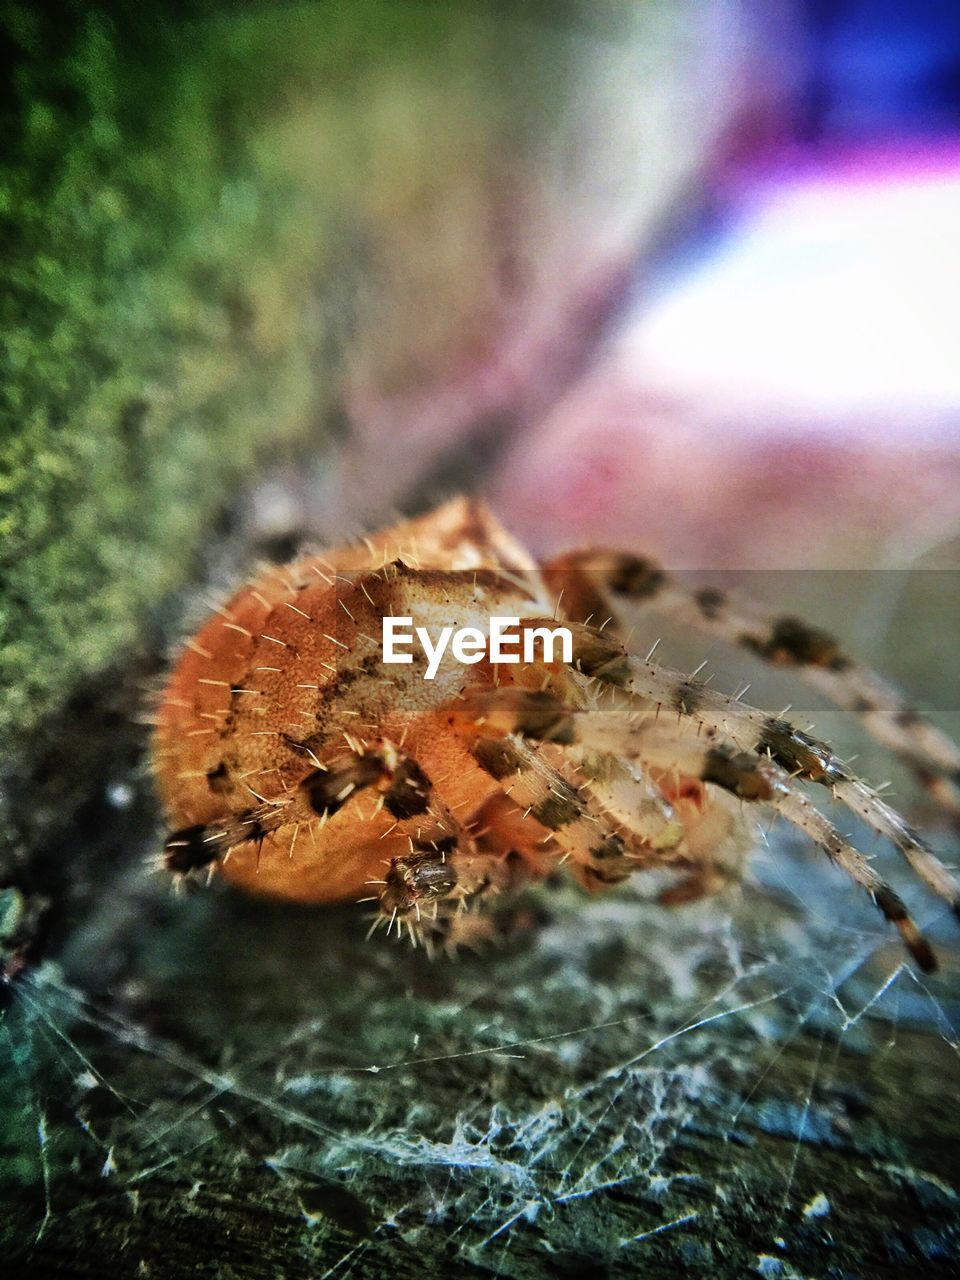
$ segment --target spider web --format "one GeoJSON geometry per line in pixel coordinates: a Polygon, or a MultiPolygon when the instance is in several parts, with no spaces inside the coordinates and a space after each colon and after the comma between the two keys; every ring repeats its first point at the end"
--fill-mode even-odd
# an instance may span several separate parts
{"type": "Polygon", "coordinates": [[[656,876],[590,900],[570,886],[544,887],[501,906],[514,931],[502,949],[448,963],[364,937],[355,909],[313,911],[247,899],[218,888],[176,900],[139,865],[154,847],[152,807],[136,776],[112,792],[117,815],[116,869],[59,954],[16,983],[2,1026],[4,1252],[27,1270],[175,1276],[203,1261],[211,1274],[352,1277],[384,1274],[605,1275],[896,1275],[909,1263],[930,1275],[956,1275],[959,1250],[957,942],[944,908],[907,884],[905,896],[940,952],[945,973],[928,980],[903,963],[897,940],[838,873],[782,824],[760,834],[748,881],[738,895],[669,913],[655,903],[656,876]]]}

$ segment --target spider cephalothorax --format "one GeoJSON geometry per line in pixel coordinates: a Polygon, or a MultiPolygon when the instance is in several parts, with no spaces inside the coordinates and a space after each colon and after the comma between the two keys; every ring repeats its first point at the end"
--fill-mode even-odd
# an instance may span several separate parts
{"type": "Polygon", "coordinates": [[[654,565],[633,556],[603,551],[569,553],[539,568],[479,503],[458,499],[428,515],[349,546],[266,571],[230,599],[187,644],[160,704],[153,755],[159,787],[174,830],[165,843],[164,864],[177,875],[217,867],[226,879],[249,890],[306,902],[375,900],[380,920],[427,942],[465,936],[484,897],[564,864],[588,889],[616,883],[640,868],[674,867],[679,881],[665,897],[674,902],[710,893],[735,873],[751,841],[745,814],[751,804],[767,806],[801,828],[876,902],[924,970],[935,967],[934,955],[895,892],[808,799],[797,780],[821,785],[895,846],[919,877],[957,910],[960,888],[915,832],[824,745],[791,724],[627,652],[617,634],[618,604],[644,603],[746,647],[768,661],[796,666],[909,762],[936,799],[955,808],[960,753],[879,678],[847,657],[832,637],[793,618],[771,617],[712,588],[690,594],[654,565]],[[383,662],[383,619],[404,617],[432,632],[453,625],[488,632],[491,617],[516,616],[520,633],[562,622],[571,635],[571,658],[495,664],[483,653],[467,665],[447,654],[428,680],[422,653],[401,666],[383,662]]]}

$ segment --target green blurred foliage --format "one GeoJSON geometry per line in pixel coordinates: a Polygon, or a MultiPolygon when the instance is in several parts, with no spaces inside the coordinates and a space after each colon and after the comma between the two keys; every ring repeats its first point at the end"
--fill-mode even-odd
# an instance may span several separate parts
{"type": "Polygon", "coordinates": [[[306,6],[170,3],[144,8],[108,3],[66,6],[57,14],[21,2],[0,9],[13,61],[1,103],[0,215],[5,248],[0,265],[0,397],[0,754],[12,750],[11,735],[31,731],[84,675],[101,667],[136,638],[146,607],[186,577],[194,553],[242,475],[286,442],[318,436],[330,395],[329,307],[320,302],[333,225],[366,201],[357,157],[356,109],[369,68],[454,44],[470,52],[470,9],[374,1],[306,6]]]}

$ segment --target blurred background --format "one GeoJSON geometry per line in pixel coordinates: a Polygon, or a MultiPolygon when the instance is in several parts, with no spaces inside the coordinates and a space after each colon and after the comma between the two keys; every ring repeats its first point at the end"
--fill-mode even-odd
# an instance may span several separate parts
{"type": "MultiPolygon", "coordinates": [[[[161,837],[146,767],[145,706],[184,630],[258,558],[286,559],[305,541],[338,541],[464,489],[481,493],[537,554],[598,540],[658,556],[672,568],[732,577],[753,594],[836,628],[957,736],[960,534],[960,10],[953,0],[569,0],[307,3],[225,0],[35,4],[1,0],[0,141],[0,935],[8,974],[0,1067],[0,1246],[36,1274],[178,1276],[202,1262],[210,1275],[538,1275],[842,1275],[956,1274],[956,943],[944,910],[907,886],[906,895],[946,960],[943,979],[917,983],[869,905],[848,894],[803,842],[771,836],[742,896],[667,915],[636,885],[588,904],[572,891],[533,896],[520,937],[496,954],[431,967],[420,954],[366,945],[354,911],[307,912],[215,891],[178,901],[142,870],[161,837]]],[[[744,677],[743,660],[665,632],[663,660],[692,669],[709,655],[726,689],[744,677]]],[[[877,780],[890,776],[856,730],[817,704],[817,728],[877,780]]],[[[776,708],[788,700],[780,673],[752,671],[751,702],[776,708]]],[[[896,803],[931,821],[904,779],[896,803]]]]}
{"type": "MultiPolygon", "coordinates": [[[[433,479],[437,458],[454,458],[447,482],[483,487],[507,521],[538,550],[596,539],[650,548],[675,566],[749,568],[955,566],[958,517],[958,155],[960,17],[947,0],[917,6],[841,3],[610,5],[554,16],[533,38],[558,78],[545,85],[545,115],[523,139],[515,115],[496,140],[495,181],[481,181],[454,141],[445,175],[431,168],[432,199],[405,207],[406,230],[376,262],[361,342],[349,349],[342,403],[352,438],[325,477],[310,477],[306,523],[332,532],[352,519],[377,516],[418,471],[433,479]],[[459,469],[451,441],[467,447],[459,469]]],[[[523,81],[520,110],[530,112],[532,85],[523,81]]],[[[527,20],[544,22],[547,10],[526,10],[527,20]]]]}

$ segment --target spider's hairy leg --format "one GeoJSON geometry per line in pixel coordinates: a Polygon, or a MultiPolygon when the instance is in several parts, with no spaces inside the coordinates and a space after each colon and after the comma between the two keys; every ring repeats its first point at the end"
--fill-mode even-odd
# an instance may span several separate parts
{"type": "Polygon", "coordinates": [[[610,550],[598,549],[567,553],[544,566],[544,578],[555,592],[563,591],[564,609],[574,621],[616,619],[621,606],[639,606],[745,650],[772,665],[794,668],[802,678],[860,721],[871,735],[907,763],[929,795],[955,815],[960,815],[960,747],[905,701],[901,694],[875,671],[853,659],[830,633],[791,615],[781,614],[746,598],[709,587],[692,590],[649,560],[610,550]]]}
{"type": "Polygon", "coordinates": [[[525,877],[525,864],[521,858],[505,858],[498,849],[481,848],[466,829],[458,827],[449,815],[444,815],[442,827],[408,838],[408,852],[390,859],[376,896],[378,912],[369,933],[381,927],[401,938],[405,933],[414,946],[423,945],[430,954],[438,944],[453,952],[459,945],[469,945],[492,933],[492,928],[478,916],[478,910],[492,895],[517,886],[525,877]]]}
{"type": "Polygon", "coordinates": [[[643,771],[621,757],[602,752],[579,750],[572,756],[574,763],[567,766],[567,770],[576,770],[587,793],[597,801],[608,818],[627,830],[660,857],[677,847],[684,838],[684,826],[671,802],[643,771]]]}
{"type": "Polygon", "coordinates": [[[754,751],[737,750],[729,744],[698,743],[693,736],[686,745],[681,734],[662,734],[651,720],[622,710],[580,710],[567,706],[551,693],[501,687],[472,696],[462,713],[475,716],[484,724],[535,739],[623,755],[650,763],[668,771],[673,769],[719,787],[745,801],[766,805],[806,832],[849,877],[868,892],[882,913],[896,926],[919,967],[927,973],[937,968],[934,952],[909,915],[900,897],[805,797],[785,769],[754,751]]]}
{"type": "MultiPolygon", "coordinates": [[[[946,901],[960,921],[960,885],[914,829],[866,783],[856,778],[842,761],[823,743],[779,718],[695,682],[685,675],[628,655],[614,636],[583,624],[569,624],[573,635],[573,662],[580,672],[636,699],[635,709],[653,714],[670,713],[707,727],[742,749],[767,755],[789,774],[828,788],[834,797],[880,835],[889,840],[919,878],[937,895],[946,901]]],[[[537,620],[525,620],[524,626],[543,625],[537,620]]]]}
{"type": "Polygon", "coordinates": [[[373,748],[366,748],[309,773],[294,790],[272,799],[266,799],[244,811],[204,824],[196,824],[171,833],[164,841],[161,863],[172,874],[184,876],[226,858],[234,847],[249,842],[261,843],[267,836],[290,824],[325,821],[340,810],[351,798],[376,785],[382,786],[385,807],[398,819],[425,810],[429,783],[414,761],[399,754],[390,743],[373,748]]]}
{"type": "Polygon", "coordinates": [[[631,824],[617,822],[590,783],[564,758],[548,759],[549,746],[537,750],[519,736],[484,736],[482,729],[470,749],[478,765],[499,782],[503,792],[521,810],[523,819],[534,819],[546,833],[540,844],[560,850],[562,862],[569,859],[577,877],[588,889],[622,881],[641,865],[664,857],[681,842],[683,831],[663,797],[644,794],[631,824]]]}
{"type": "MultiPolygon", "coordinates": [[[[700,740],[689,728],[672,733],[649,725],[629,750],[648,768],[678,772],[719,788],[744,801],[768,806],[802,831],[859,886],[867,892],[887,919],[897,927],[910,953],[924,972],[936,971],[937,965],[933,949],[914,924],[897,892],[877,874],[861,853],[853,847],[799,789],[792,777],[768,758],[727,745],[700,740]]],[[[592,722],[581,727],[584,737],[595,742],[615,737],[594,713],[588,713],[592,722]]]]}
{"type": "Polygon", "coordinates": [[[406,855],[390,858],[377,898],[378,915],[374,920],[371,932],[383,924],[389,933],[395,926],[398,938],[405,928],[414,945],[431,934],[441,932],[444,922],[449,918],[451,902],[455,894],[459,897],[463,895],[455,854],[458,849],[458,835],[436,833],[416,839],[409,837],[409,851],[406,855]]]}
{"type": "Polygon", "coordinates": [[[730,798],[719,797],[706,806],[703,783],[673,767],[668,771],[650,771],[644,763],[627,759],[619,753],[601,752],[576,746],[564,749],[575,759],[578,769],[590,780],[589,789],[624,828],[640,835],[656,855],[655,866],[674,865],[683,869],[683,876],[659,895],[659,900],[668,905],[691,901],[713,894],[732,881],[739,881],[752,836],[741,807],[730,798]],[[664,826],[664,814],[670,814],[670,821],[664,826]]]}
{"type": "MultiPolygon", "coordinates": [[[[461,916],[486,893],[504,887],[517,878],[518,866],[505,866],[499,852],[481,851],[437,795],[432,782],[417,760],[384,738],[375,747],[369,744],[310,772],[296,788],[237,815],[172,833],[165,844],[161,862],[179,879],[228,859],[235,846],[257,843],[257,873],[260,865],[259,847],[275,832],[288,835],[286,858],[291,857],[298,827],[321,828],[338,813],[364,830],[372,817],[383,810],[381,839],[392,837],[362,899],[378,903],[373,929],[384,925],[431,949],[438,941],[451,948],[483,932],[475,918],[461,923],[461,916]],[[360,798],[373,792],[377,797],[373,815],[362,813],[360,798]],[[390,856],[388,850],[406,842],[407,852],[390,856]]],[[[312,855],[309,841],[300,846],[308,860],[312,855]]]]}

